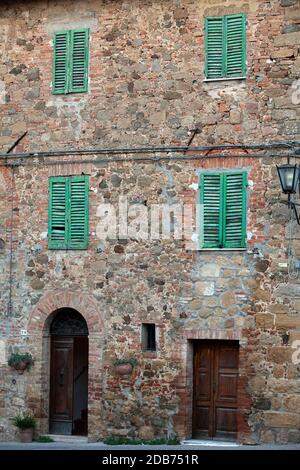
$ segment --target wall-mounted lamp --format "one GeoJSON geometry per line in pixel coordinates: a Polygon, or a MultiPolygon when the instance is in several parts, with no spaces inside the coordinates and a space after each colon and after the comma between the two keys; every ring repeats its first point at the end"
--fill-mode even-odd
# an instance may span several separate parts
{"type": "Polygon", "coordinates": [[[298,224],[300,225],[300,217],[297,211],[296,206],[300,206],[300,204],[295,203],[291,197],[292,195],[296,193],[298,184],[299,184],[300,168],[297,164],[293,165],[289,163],[289,157],[287,164],[277,166],[278,175],[283,193],[288,195],[288,207],[294,211],[296,218],[298,224]]]}

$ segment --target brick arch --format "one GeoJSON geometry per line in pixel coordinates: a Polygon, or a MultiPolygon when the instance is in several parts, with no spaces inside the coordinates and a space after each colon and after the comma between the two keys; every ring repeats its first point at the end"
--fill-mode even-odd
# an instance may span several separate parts
{"type": "Polygon", "coordinates": [[[105,333],[103,312],[92,295],[70,290],[52,290],[43,295],[30,314],[27,326],[28,334],[28,348],[34,357],[34,363],[30,375],[30,386],[27,387],[26,404],[33,412],[38,419],[38,432],[49,433],[50,359],[51,338],[50,333],[50,325],[56,311],[63,308],[72,308],[79,312],[86,320],[89,332],[89,367],[88,390],[88,437],[93,440],[103,434],[105,429],[102,417],[102,395],[104,371],[103,360],[103,352],[105,341],[105,333]]]}
{"type": "Polygon", "coordinates": [[[31,313],[29,317],[27,329],[30,335],[34,335],[41,332],[45,332],[48,328],[47,320],[56,310],[63,308],[72,308],[78,311],[85,319],[87,323],[90,335],[99,333],[104,330],[104,321],[96,301],[91,295],[78,293],[70,290],[54,290],[46,293],[39,301],[31,313]]]}

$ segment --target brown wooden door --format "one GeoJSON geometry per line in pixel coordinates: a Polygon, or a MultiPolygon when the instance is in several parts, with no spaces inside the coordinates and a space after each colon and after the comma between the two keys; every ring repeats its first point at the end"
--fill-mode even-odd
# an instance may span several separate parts
{"type": "Polygon", "coordinates": [[[238,356],[239,350],[237,341],[200,341],[194,343],[194,372],[193,405],[193,437],[200,438],[214,438],[228,440],[232,440],[236,438],[237,428],[237,393],[238,371],[238,356]]]}
{"type": "Polygon", "coordinates": [[[82,337],[74,337],[74,351],[73,360],[74,364],[73,391],[73,435],[87,435],[88,425],[87,421],[88,417],[88,336],[82,337]]]}
{"type": "Polygon", "coordinates": [[[50,390],[50,432],[57,434],[72,434],[73,418],[73,344],[74,342],[72,337],[51,337],[51,367],[50,390]]]}

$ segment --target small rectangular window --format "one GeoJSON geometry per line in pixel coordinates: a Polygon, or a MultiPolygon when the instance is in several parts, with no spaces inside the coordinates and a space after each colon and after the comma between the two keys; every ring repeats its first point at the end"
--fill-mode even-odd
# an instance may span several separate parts
{"type": "Polygon", "coordinates": [[[211,80],[234,78],[245,78],[246,74],[246,16],[243,14],[230,15],[209,17],[205,18],[205,71],[206,79],[211,80]]]}
{"type": "Polygon", "coordinates": [[[86,92],[88,87],[88,63],[89,41],[89,29],[78,29],[74,30],[64,31],[55,33],[54,40],[53,71],[53,77],[52,90],[53,94],[63,94],[79,92],[86,92]]]}
{"type": "Polygon", "coordinates": [[[155,324],[142,324],[142,347],[143,351],[156,351],[156,328],[155,324]]]}

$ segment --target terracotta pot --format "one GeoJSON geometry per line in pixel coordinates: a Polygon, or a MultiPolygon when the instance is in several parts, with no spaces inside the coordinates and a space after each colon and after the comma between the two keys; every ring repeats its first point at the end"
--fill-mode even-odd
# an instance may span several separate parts
{"type": "Polygon", "coordinates": [[[125,363],[123,364],[119,364],[115,365],[115,369],[118,374],[121,375],[128,375],[132,373],[133,367],[130,363],[125,363]]]}
{"type": "Polygon", "coordinates": [[[28,364],[26,362],[22,361],[23,362],[20,362],[13,367],[18,371],[19,374],[23,374],[25,369],[27,368],[28,364]]]}
{"type": "Polygon", "coordinates": [[[27,443],[28,443],[32,442],[33,436],[33,428],[28,428],[26,429],[20,429],[20,435],[19,433],[20,438],[20,442],[27,443]]]}

